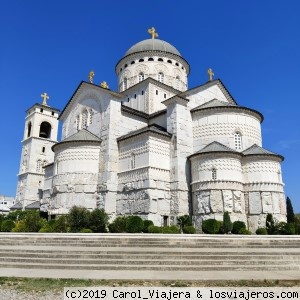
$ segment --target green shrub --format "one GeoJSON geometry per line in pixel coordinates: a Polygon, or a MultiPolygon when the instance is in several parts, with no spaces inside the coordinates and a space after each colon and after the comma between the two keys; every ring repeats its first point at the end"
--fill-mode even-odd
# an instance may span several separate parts
{"type": "Polygon", "coordinates": [[[270,233],[270,235],[274,233],[275,229],[275,223],[273,217],[273,215],[271,214],[267,214],[266,221],[266,228],[269,235],[270,233]]]}
{"type": "Polygon", "coordinates": [[[15,225],[15,222],[14,221],[10,219],[5,219],[7,220],[3,220],[1,226],[1,231],[4,232],[11,232],[15,225]]]}
{"type": "Polygon", "coordinates": [[[149,220],[144,220],[143,223],[143,230],[141,230],[145,233],[149,233],[148,227],[155,224],[153,224],[153,221],[149,220]]]}
{"type": "Polygon", "coordinates": [[[234,223],[233,221],[232,229],[232,233],[235,234],[239,234],[240,229],[242,229],[242,228],[246,229],[246,224],[242,221],[235,221],[234,223]]]}
{"type": "Polygon", "coordinates": [[[93,210],[90,215],[90,220],[89,227],[93,232],[102,233],[106,233],[107,231],[107,229],[109,218],[108,214],[103,210],[105,209],[99,209],[97,208],[93,210]]]}
{"type": "Polygon", "coordinates": [[[183,233],[188,234],[195,234],[196,232],[196,228],[195,230],[194,226],[184,226],[183,229],[183,233]]]}
{"type": "Polygon", "coordinates": [[[16,210],[11,212],[5,216],[5,219],[8,220],[16,221],[24,219],[26,215],[28,212],[29,211],[16,210]]]}
{"type": "Polygon", "coordinates": [[[108,225],[109,231],[112,233],[122,233],[126,232],[126,221],[127,217],[125,216],[120,216],[116,218],[112,223],[108,225]]]}
{"type": "Polygon", "coordinates": [[[266,228],[259,228],[256,230],[256,234],[259,235],[268,235],[268,232],[266,228]]]}
{"type": "Polygon", "coordinates": [[[182,227],[187,226],[192,226],[192,220],[190,216],[188,215],[184,215],[177,218],[178,224],[178,225],[182,225],[182,227]]]}
{"type": "Polygon", "coordinates": [[[73,206],[70,210],[68,217],[68,220],[71,233],[72,232],[80,232],[80,230],[88,227],[89,225],[90,217],[90,213],[87,208],[83,207],[81,207],[73,206]]]}
{"type": "Polygon", "coordinates": [[[150,225],[148,228],[148,232],[151,233],[160,233],[162,232],[162,228],[154,225],[150,225]]]}
{"type": "Polygon", "coordinates": [[[250,230],[249,232],[249,230],[245,228],[241,228],[238,234],[249,235],[251,235],[252,234],[250,230]]]}
{"type": "Polygon", "coordinates": [[[52,224],[53,232],[64,233],[68,232],[69,230],[68,220],[68,216],[66,215],[62,215],[57,218],[58,219],[52,220],[51,221],[51,222],[54,221],[52,224]]]}
{"type": "Polygon", "coordinates": [[[272,234],[287,235],[292,235],[296,233],[295,227],[293,223],[280,222],[277,224],[275,224],[274,233],[272,234]]]}
{"type": "Polygon", "coordinates": [[[217,234],[224,234],[223,225],[223,221],[217,220],[217,221],[219,225],[219,232],[218,230],[217,234]]]}
{"type": "Polygon", "coordinates": [[[232,230],[233,225],[230,218],[229,212],[225,211],[223,215],[223,232],[226,234],[231,232],[232,230]]]}
{"type": "Polygon", "coordinates": [[[165,226],[161,227],[161,233],[168,234],[176,234],[180,233],[180,229],[177,226],[173,225],[171,226],[165,226]]]}
{"type": "Polygon", "coordinates": [[[51,232],[49,233],[53,232],[53,226],[50,225],[52,224],[48,222],[48,223],[43,226],[39,231],[40,233],[44,233],[51,232]]]}
{"type": "Polygon", "coordinates": [[[88,228],[83,228],[85,229],[81,229],[80,232],[81,233],[93,233],[93,231],[92,230],[88,228]]]}
{"type": "Polygon", "coordinates": [[[25,221],[23,220],[19,220],[21,221],[17,221],[15,224],[14,229],[13,227],[11,231],[14,232],[26,232],[26,228],[25,221]]]}
{"type": "Polygon", "coordinates": [[[142,232],[144,225],[144,223],[142,219],[138,216],[129,216],[126,221],[126,232],[131,233],[138,233],[142,232]]]}
{"type": "Polygon", "coordinates": [[[219,233],[220,227],[220,222],[214,219],[207,219],[209,220],[204,220],[202,223],[202,230],[204,233],[211,234],[215,234],[219,233]]]}
{"type": "Polygon", "coordinates": [[[22,219],[16,222],[15,227],[11,230],[14,232],[39,232],[39,231],[42,227],[46,226],[47,222],[45,219],[40,217],[39,211],[28,211],[24,214],[22,219]]]}

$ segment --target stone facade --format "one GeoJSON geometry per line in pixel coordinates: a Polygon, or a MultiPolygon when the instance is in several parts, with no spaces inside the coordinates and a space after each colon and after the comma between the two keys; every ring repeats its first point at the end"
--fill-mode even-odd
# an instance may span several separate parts
{"type": "Polygon", "coordinates": [[[42,107],[37,104],[29,110],[26,120],[17,196],[20,201],[41,199],[41,208],[53,216],[64,214],[74,205],[82,205],[89,209],[104,208],[113,218],[119,215],[137,215],[153,221],[156,225],[175,224],[177,215],[191,214],[196,227],[200,229],[203,219],[214,218],[221,220],[225,211],[229,212],[233,221],[238,220],[244,221],[252,231],[263,225],[267,214],[272,213],[279,220],[285,220],[286,213],[280,163],[283,157],[262,148],[261,123],[264,116],[252,109],[239,106],[219,79],[209,81],[192,89],[188,89],[189,64],[173,46],[161,40],[145,40],[130,48],[116,66],[119,90],[115,92],[87,82],[82,81],[58,118],[62,123],[62,141],[57,143],[57,110],[44,106],[42,115],[38,110],[42,107]],[[44,118],[52,126],[51,136],[39,136],[39,127],[44,118]],[[47,164],[41,173],[33,171],[41,155],[47,155],[47,164]],[[31,119],[33,132],[28,136],[28,123],[31,119]],[[39,152],[44,146],[53,150],[43,154],[39,152]]]}

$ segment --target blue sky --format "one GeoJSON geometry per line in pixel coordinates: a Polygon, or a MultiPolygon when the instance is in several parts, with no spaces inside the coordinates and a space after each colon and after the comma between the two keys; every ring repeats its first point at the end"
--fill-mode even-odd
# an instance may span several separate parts
{"type": "Polygon", "coordinates": [[[191,88],[207,81],[207,68],[212,67],[216,78],[220,78],[239,104],[261,111],[265,118],[262,127],[264,147],[284,156],[283,173],[286,195],[290,197],[296,212],[300,212],[299,152],[300,146],[299,114],[300,100],[299,96],[300,80],[299,74],[300,64],[300,1],[296,0],[283,1],[279,0],[226,1],[222,0],[208,1],[197,0],[183,1],[160,0],[144,1],[129,0],[125,1],[73,0],[60,1],[56,0],[2,0],[0,12],[0,99],[1,103],[0,134],[1,139],[0,156],[0,194],[15,196],[21,149],[21,142],[24,126],[25,110],[35,103],[41,101],[40,94],[46,91],[50,96],[48,103],[62,110],[81,80],[86,80],[91,68],[95,71],[94,83],[107,81],[111,89],[116,90],[117,81],[114,69],[117,62],[132,45],[149,37],[147,29],[154,26],[159,34],[159,38],[167,41],[177,48],[190,65],[189,87],[191,88]]]}

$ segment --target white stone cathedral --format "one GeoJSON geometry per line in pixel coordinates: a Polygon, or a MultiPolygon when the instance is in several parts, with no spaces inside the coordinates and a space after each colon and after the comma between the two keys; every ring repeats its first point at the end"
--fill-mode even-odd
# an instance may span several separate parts
{"type": "Polygon", "coordinates": [[[156,225],[167,225],[176,223],[176,216],[190,214],[196,227],[200,228],[202,220],[212,218],[222,220],[224,210],[230,212],[232,221],[239,220],[244,221],[252,231],[265,225],[266,215],[271,212],[278,221],[286,221],[286,210],[281,171],[282,156],[262,148],[261,123],[264,117],[258,111],[238,105],[220,79],[212,79],[213,73],[209,70],[209,81],[188,90],[189,64],[175,47],[165,41],[156,39],[156,32],[151,28],[152,38],[144,40],[132,46],[118,62],[115,68],[118,79],[118,92],[110,90],[106,84],[99,85],[93,84],[93,71],[88,82],[82,81],[61,113],[46,103],[47,95],[43,94],[43,103],[34,105],[27,111],[16,200],[25,208],[38,200],[43,210],[53,217],[67,213],[73,205],[84,206],[91,210],[97,207],[103,208],[113,217],[120,215],[137,215],[153,221],[156,225]],[[58,119],[62,124],[62,139],[57,143],[58,119]]]}

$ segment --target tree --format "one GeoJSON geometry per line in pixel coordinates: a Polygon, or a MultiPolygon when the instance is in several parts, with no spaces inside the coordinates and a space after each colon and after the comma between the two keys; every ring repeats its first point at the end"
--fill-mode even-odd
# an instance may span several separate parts
{"type": "Polygon", "coordinates": [[[287,217],[287,223],[294,223],[295,221],[295,216],[293,208],[291,201],[289,197],[287,197],[286,200],[287,217]]]}
{"type": "Polygon", "coordinates": [[[87,208],[83,207],[81,207],[73,206],[70,211],[68,216],[68,220],[71,232],[78,232],[83,229],[88,228],[90,219],[90,213],[87,208]]]}
{"type": "Polygon", "coordinates": [[[266,227],[268,234],[273,234],[275,230],[275,222],[273,218],[273,215],[269,213],[268,215],[267,213],[266,222],[266,227]]]}
{"type": "Polygon", "coordinates": [[[106,233],[109,219],[109,217],[105,211],[103,210],[105,209],[99,209],[97,208],[93,210],[90,215],[90,223],[89,227],[93,232],[100,233],[106,233]]]}
{"type": "Polygon", "coordinates": [[[233,227],[233,225],[230,218],[229,212],[225,211],[223,215],[223,230],[225,234],[228,233],[230,233],[233,227]]]}

